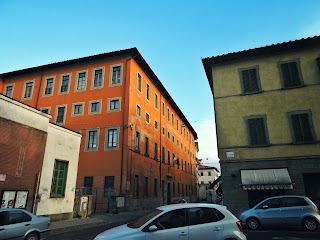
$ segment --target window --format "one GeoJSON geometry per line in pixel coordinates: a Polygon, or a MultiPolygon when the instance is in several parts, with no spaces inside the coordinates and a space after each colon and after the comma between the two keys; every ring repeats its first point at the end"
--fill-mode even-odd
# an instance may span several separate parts
{"type": "Polygon", "coordinates": [[[135,150],[139,152],[140,150],[140,134],[137,130],[136,133],[135,146],[135,150]]]}
{"type": "Polygon", "coordinates": [[[165,109],[164,102],[162,102],[162,116],[165,116],[165,109]]]}
{"type": "Polygon", "coordinates": [[[162,127],[162,134],[165,135],[165,129],[166,128],[162,127]]]}
{"type": "Polygon", "coordinates": [[[121,84],[121,66],[113,66],[112,69],[111,74],[112,72],[111,84],[113,85],[117,85],[121,84]]]}
{"type": "Polygon", "coordinates": [[[52,95],[53,91],[53,86],[54,78],[50,78],[46,79],[46,81],[45,91],[44,95],[52,95]]]}
{"type": "Polygon", "coordinates": [[[162,147],[162,154],[161,152],[162,158],[162,162],[165,162],[165,149],[166,148],[162,147]]]}
{"type": "Polygon", "coordinates": [[[93,87],[96,88],[102,87],[103,79],[103,69],[96,69],[95,71],[94,69],[94,74],[93,87]]]}
{"type": "Polygon", "coordinates": [[[155,108],[158,109],[158,96],[155,92],[155,102],[154,105],[155,103],[155,108]]]}
{"type": "Polygon", "coordinates": [[[211,172],[209,170],[208,175],[209,176],[211,176],[211,172]]]}
{"type": "Polygon", "coordinates": [[[309,111],[296,111],[298,112],[294,112],[288,113],[289,118],[289,122],[291,130],[292,140],[293,138],[293,143],[311,143],[315,141],[315,135],[312,120],[311,112],[309,111]]]}
{"type": "Polygon", "coordinates": [[[169,131],[167,137],[168,135],[168,139],[170,139],[170,133],[169,131]]]}
{"type": "Polygon", "coordinates": [[[69,91],[69,82],[70,76],[68,75],[64,75],[66,76],[62,76],[62,81],[61,85],[60,90],[61,93],[65,93],[69,91]]]}
{"type": "Polygon", "coordinates": [[[208,208],[191,208],[190,207],[189,212],[190,225],[204,224],[207,223],[216,222],[220,220],[213,210],[214,209],[208,208]]]}
{"type": "Polygon", "coordinates": [[[65,120],[65,111],[66,107],[64,106],[58,106],[57,108],[56,123],[59,124],[63,124],[65,120]]]}
{"type": "Polygon", "coordinates": [[[5,94],[6,96],[12,98],[13,92],[13,85],[8,85],[10,86],[6,86],[5,91],[6,89],[5,94]]]}
{"type": "Polygon", "coordinates": [[[53,175],[51,190],[51,197],[63,197],[65,193],[65,188],[67,177],[68,162],[57,160],[56,159],[55,163],[53,175]]]}
{"type": "Polygon", "coordinates": [[[299,86],[303,85],[302,74],[301,75],[300,63],[298,60],[294,60],[296,61],[282,62],[279,63],[280,75],[282,79],[283,88],[290,88],[299,86]]]}
{"type": "Polygon", "coordinates": [[[80,72],[82,73],[78,73],[77,89],[75,90],[84,90],[86,87],[86,72],[80,72]]]}
{"type": "Polygon", "coordinates": [[[304,198],[296,197],[285,197],[281,200],[283,200],[283,203],[284,207],[290,207],[303,206],[307,206],[309,205],[305,199],[304,198]]]}
{"type": "Polygon", "coordinates": [[[278,208],[282,207],[282,198],[273,198],[275,199],[270,199],[266,201],[265,201],[255,208],[257,209],[261,209],[265,208],[262,206],[267,206],[269,208],[278,208]]]}
{"type": "Polygon", "coordinates": [[[150,118],[148,113],[147,112],[145,118],[146,116],[146,121],[149,125],[150,121],[150,118]]]}
{"type": "Polygon", "coordinates": [[[111,196],[114,191],[114,178],[116,177],[112,176],[105,176],[104,191],[104,196],[111,196]]]}
{"type": "Polygon", "coordinates": [[[157,160],[158,158],[158,144],[156,141],[154,144],[154,159],[157,160]]]}
{"type": "Polygon", "coordinates": [[[82,192],[82,194],[87,195],[92,195],[93,181],[93,176],[85,176],[84,179],[84,183],[83,187],[84,185],[82,192]]]}
{"type": "Polygon", "coordinates": [[[179,120],[177,118],[176,123],[176,129],[179,130],[179,120]]]}
{"type": "Polygon", "coordinates": [[[101,112],[101,100],[97,101],[90,101],[90,107],[89,112],[90,114],[99,113],[101,112]]]}
{"type": "Polygon", "coordinates": [[[48,114],[50,114],[49,108],[41,108],[41,112],[48,114]]]}
{"type": "Polygon", "coordinates": [[[134,197],[138,197],[139,195],[139,177],[140,176],[136,175],[134,177],[134,197]]]}
{"type": "Polygon", "coordinates": [[[138,104],[137,106],[136,111],[137,116],[141,117],[139,116],[141,116],[141,108],[138,104]]]}
{"type": "Polygon", "coordinates": [[[158,227],[158,231],[169,229],[177,228],[187,226],[186,220],[186,216],[185,209],[177,209],[164,214],[159,217],[151,223],[151,225],[155,225],[158,227]]]}
{"type": "Polygon", "coordinates": [[[174,114],[172,113],[171,115],[172,125],[174,125],[174,114]]]}
{"type": "Polygon", "coordinates": [[[250,146],[263,146],[268,144],[268,140],[266,122],[266,118],[264,117],[257,116],[253,116],[251,117],[247,117],[246,120],[248,135],[248,141],[250,146]]]}
{"type": "Polygon", "coordinates": [[[203,176],[204,176],[203,172],[200,172],[200,175],[203,176]]]}
{"type": "Polygon", "coordinates": [[[110,149],[118,148],[118,129],[116,128],[109,128],[111,129],[107,129],[107,148],[110,149]]]}
{"type": "Polygon", "coordinates": [[[144,186],[144,196],[147,197],[148,197],[148,187],[149,189],[148,182],[148,177],[145,177],[144,186]]]}
{"type": "Polygon", "coordinates": [[[142,90],[142,77],[138,72],[137,77],[137,88],[140,93],[142,90]]]}
{"type": "MultiPolygon", "coordinates": [[[[1,221],[0,222],[0,226],[8,225],[12,224],[16,224],[26,222],[28,222],[32,220],[32,218],[27,214],[22,211],[18,210],[14,210],[16,211],[6,211],[0,212],[0,217],[1,221]]],[[[8,231],[16,231],[17,228],[12,226],[13,227],[8,227],[8,231]]],[[[10,237],[10,234],[9,235],[10,237]]]]}
{"type": "Polygon", "coordinates": [[[149,138],[147,137],[145,137],[145,155],[148,156],[149,156],[149,138]]]}
{"type": "Polygon", "coordinates": [[[158,194],[158,180],[156,179],[154,179],[154,196],[157,196],[158,194]]]}
{"type": "Polygon", "coordinates": [[[24,99],[28,99],[32,97],[33,85],[35,83],[31,82],[26,82],[25,87],[25,91],[23,99],[24,97],[24,99]]]}
{"type": "Polygon", "coordinates": [[[150,88],[149,84],[146,84],[146,99],[149,100],[150,100],[150,88]]]}
{"type": "Polygon", "coordinates": [[[174,144],[175,140],[174,136],[172,136],[172,137],[172,141],[174,144]]]}
{"type": "Polygon", "coordinates": [[[154,125],[155,124],[154,126],[157,131],[158,129],[158,123],[155,119],[154,125]]]}
{"type": "Polygon", "coordinates": [[[73,114],[71,115],[76,116],[83,115],[83,107],[84,103],[74,103],[73,106],[73,114]]]}
{"type": "Polygon", "coordinates": [[[98,148],[98,137],[99,133],[98,129],[90,129],[88,130],[87,131],[86,148],[86,150],[91,151],[89,150],[93,151],[91,150],[97,150],[98,148]]]}
{"type": "Polygon", "coordinates": [[[167,118],[170,123],[170,109],[168,107],[167,112],[167,118]]]}
{"type": "Polygon", "coordinates": [[[246,94],[251,93],[261,92],[260,82],[259,77],[259,73],[258,66],[255,67],[247,69],[239,69],[241,81],[242,93],[246,94]]]}
{"type": "Polygon", "coordinates": [[[108,99],[108,112],[115,112],[120,111],[120,106],[121,108],[120,98],[110,98],[112,99],[108,99]]]}
{"type": "Polygon", "coordinates": [[[167,152],[167,159],[169,166],[171,164],[170,157],[171,159],[171,154],[169,149],[167,152]]]}

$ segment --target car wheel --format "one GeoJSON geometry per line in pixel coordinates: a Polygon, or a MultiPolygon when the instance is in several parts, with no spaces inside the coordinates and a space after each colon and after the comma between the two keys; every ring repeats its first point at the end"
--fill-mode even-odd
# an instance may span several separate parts
{"type": "Polygon", "coordinates": [[[316,231],[318,227],[318,222],[314,219],[310,217],[306,218],[303,221],[303,226],[306,230],[311,231],[316,231]]]}
{"type": "Polygon", "coordinates": [[[36,233],[32,233],[28,234],[24,240],[39,240],[39,235],[36,233]]]}
{"type": "Polygon", "coordinates": [[[252,230],[256,230],[260,227],[260,223],[258,219],[254,218],[248,218],[246,222],[247,227],[252,230]]]}

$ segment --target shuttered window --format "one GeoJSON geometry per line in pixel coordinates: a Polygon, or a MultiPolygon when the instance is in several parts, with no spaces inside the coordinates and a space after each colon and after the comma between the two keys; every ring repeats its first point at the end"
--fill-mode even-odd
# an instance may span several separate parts
{"type": "Polygon", "coordinates": [[[248,136],[249,145],[252,146],[261,146],[266,145],[268,144],[268,140],[266,128],[266,124],[265,117],[248,117],[246,120],[247,124],[248,136]]]}
{"type": "Polygon", "coordinates": [[[240,73],[242,84],[242,92],[245,94],[249,93],[253,93],[260,92],[261,90],[258,73],[258,68],[256,67],[254,68],[246,69],[242,69],[241,68],[240,73]]]}
{"type": "Polygon", "coordinates": [[[314,134],[312,121],[311,118],[311,114],[308,112],[299,112],[297,113],[289,113],[289,119],[291,127],[292,135],[294,144],[295,143],[303,143],[314,142],[315,140],[314,134]]]}
{"type": "Polygon", "coordinates": [[[68,162],[56,160],[55,163],[54,171],[53,176],[51,190],[51,197],[63,197],[65,194],[65,188],[67,177],[68,162]]]}
{"type": "Polygon", "coordinates": [[[302,79],[302,77],[300,69],[300,65],[298,61],[293,61],[289,62],[281,63],[279,65],[280,68],[283,85],[284,88],[290,88],[300,86],[303,84],[302,79]]]}

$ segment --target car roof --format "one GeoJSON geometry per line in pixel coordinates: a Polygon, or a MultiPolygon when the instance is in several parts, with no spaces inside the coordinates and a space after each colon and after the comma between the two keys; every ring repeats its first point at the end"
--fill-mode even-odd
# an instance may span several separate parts
{"type": "Polygon", "coordinates": [[[308,198],[306,196],[296,195],[280,195],[278,196],[274,196],[266,198],[265,199],[273,198],[277,198],[290,197],[304,198],[308,198]]]}
{"type": "Polygon", "coordinates": [[[173,204],[161,206],[157,207],[157,209],[164,211],[169,211],[177,209],[190,208],[200,207],[215,208],[222,211],[226,210],[226,206],[216,204],[200,203],[181,203],[177,204],[173,204]]]}

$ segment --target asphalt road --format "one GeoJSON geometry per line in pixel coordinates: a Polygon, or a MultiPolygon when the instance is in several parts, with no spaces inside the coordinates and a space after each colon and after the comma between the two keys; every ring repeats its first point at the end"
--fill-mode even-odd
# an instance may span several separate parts
{"type": "MultiPolygon", "coordinates": [[[[315,233],[305,232],[300,230],[294,229],[267,229],[269,230],[251,231],[245,230],[245,234],[248,240],[320,240],[320,231],[314,232],[315,233]]],[[[69,231],[52,234],[45,240],[93,240],[96,235],[105,230],[116,226],[125,223],[126,221],[122,223],[117,223],[102,225],[95,227],[85,228],[69,231]]]]}

